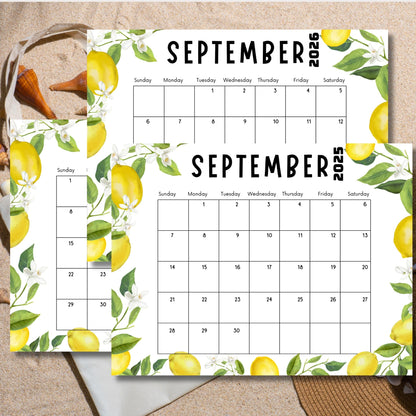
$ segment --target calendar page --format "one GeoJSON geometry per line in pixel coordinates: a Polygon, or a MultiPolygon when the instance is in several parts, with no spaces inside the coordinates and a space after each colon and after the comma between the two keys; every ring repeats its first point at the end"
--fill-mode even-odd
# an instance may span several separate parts
{"type": "Polygon", "coordinates": [[[11,249],[10,286],[11,296],[10,335],[11,351],[45,352],[58,351],[96,351],[109,350],[108,334],[103,331],[109,327],[110,302],[107,270],[86,263],[87,246],[86,227],[87,202],[85,197],[86,179],[86,122],[81,120],[26,121],[20,120],[12,122],[11,167],[11,249]]]}
{"type": "Polygon", "coordinates": [[[112,155],[112,198],[114,205],[113,256],[125,263],[112,277],[112,375],[386,375],[411,373],[412,367],[412,145],[350,144],[343,146],[306,146],[249,145],[239,148],[223,145],[173,145],[156,143],[152,145],[132,145],[124,155],[112,155]],[[146,160],[146,172],[140,163],[146,160]]]}

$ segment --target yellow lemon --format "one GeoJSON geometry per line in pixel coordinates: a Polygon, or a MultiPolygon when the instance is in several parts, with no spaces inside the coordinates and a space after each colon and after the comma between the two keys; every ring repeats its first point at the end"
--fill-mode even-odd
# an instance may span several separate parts
{"type": "Polygon", "coordinates": [[[133,208],[137,206],[141,202],[143,194],[143,189],[141,181],[137,173],[133,168],[116,164],[112,169],[111,174],[112,197],[113,203],[119,207],[126,202],[122,198],[127,195],[130,204],[133,204],[133,208]]]}
{"type": "Polygon", "coordinates": [[[394,235],[394,243],[396,247],[401,254],[403,258],[412,257],[412,216],[408,216],[399,222],[396,228],[394,235]]]}
{"type": "Polygon", "coordinates": [[[106,241],[104,237],[96,240],[87,241],[87,260],[90,262],[96,261],[98,258],[102,256],[106,247],[106,241]]]}
{"type": "Polygon", "coordinates": [[[71,350],[76,352],[89,351],[99,351],[99,341],[96,335],[92,332],[84,328],[75,328],[72,330],[68,331],[68,343],[71,350]]]}
{"type": "Polygon", "coordinates": [[[112,354],[111,359],[111,374],[114,375],[119,375],[121,374],[127,369],[131,359],[130,353],[128,351],[120,354],[112,354]]]}
{"type": "Polygon", "coordinates": [[[346,151],[349,156],[352,160],[358,161],[363,160],[369,157],[372,153],[374,151],[375,145],[374,143],[350,143],[346,144],[346,151]]]}
{"type": "Polygon", "coordinates": [[[196,375],[200,375],[201,370],[201,366],[197,358],[192,355],[185,352],[176,352],[176,353],[169,355],[169,366],[171,371],[174,375],[181,376],[196,375]]]}
{"type": "Polygon", "coordinates": [[[105,142],[107,133],[106,130],[105,125],[102,121],[98,123],[87,127],[87,156],[88,158],[96,154],[101,148],[105,142]]]}
{"type": "Polygon", "coordinates": [[[384,102],[376,107],[371,116],[370,119],[369,127],[372,134],[376,139],[380,143],[388,143],[388,102],[384,102]]]}
{"type": "Polygon", "coordinates": [[[370,352],[364,351],[366,352],[361,352],[354,356],[349,363],[347,369],[347,375],[374,375],[377,369],[378,365],[378,361],[376,355],[370,352]]]}
{"type": "Polygon", "coordinates": [[[336,47],[341,45],[345,43],[349,37],[351,32],[351,30],[322,30],[321,33],[322,39],[325,43],[326,44],[331,47],[336,47]]]}
{"type": "Polygon", "coordinates": [[[35,183],[40,178],[42,166],[38,153],[32,144],[16,140],[11,144],[10,151],[10,158],[11,162],[10,169],[10,174],[13,180],[17,183],[23,179],[22,173],[27,172],[28,179],[35,183]]]}
{"type": "Polygon", "coordinates": [[[251,375],[259,376],[272,375],[279,375],[279,371],[278,367],[274,361],[268,357],[262,356],[264,357],[258,357],[253,361],[251,365],[250,370],[251,375]]]}
{"type": "Polygon", "coordinates": [[[19,350],[25,346],[29,338],[29,331],[27,327],[19,330],[11,331],[10,332],[10,351],[14,352],[19,350]]]}
{"type": "Polygon", "coordinates": [[[412,331],[413,323],[412,316],[404,321],[400,320],[394,325],[391,331],[390,337],[399,344],[404,345],[412,345],[413,334],[412,331]]]}
{"type": "Polygon", "coordinates": [[[107,91],[111,93],[115,90],[118,84],[118,70],[112,58],[106,52],[99,52],[92,50],[87,57],[87,84],[90,90],[95,94],[98,89],[99,91],[99,82],[103,82],[107,91]]]}
{"type": "Polygon", "coordinates": [[[129,257],[131,249],[131,245],[128,236],[124,235],[123,237],[116,239],[112,239],[112,252],[111,259],[112,271],[115,271],[122,267],[129,257]]]}
{"type": "Polygon", "coordinates": [[[19,214],[10,216],[10,247],[14,247],[18,245],[24,239],[28,232],[30,223],[27,213],[24,211],[19,214]]]}

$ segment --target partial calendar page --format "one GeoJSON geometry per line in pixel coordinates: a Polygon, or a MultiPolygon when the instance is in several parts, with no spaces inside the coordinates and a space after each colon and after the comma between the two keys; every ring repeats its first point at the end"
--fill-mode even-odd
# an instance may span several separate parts
{"type": "MultiPolygon", "coordinates": [[[[113,295],[112,374],[137,375],[155,374],[162,375],[279,375],[292,374],[313,375],[366,375],[411,372],[412,317],[411,312],[412,200],[411,145],[389,145],[305,146],[301,151],[295,146],[274,146],[248,145],[238,151],[226,145],[204,146],[196,144],[172,147],[164,169],[148,170],[142,179],[146,189],[140,204],[126,208],[126,233],[134,256],[130,256],[112,281],[113,295]]],[[[130,156],[122,167],[127,171],[135,163],[137,147],[130,146],[130,156]]]]}
{"type": "Polygon", "coordinates": [[[123,124],[123,136],[132,137],[135,143],[148,142],[185,143],[278,144],[343,144],[347,142],[388,142],[388,31],[340,30],[268,30],[163,30],[157,31],[147,30],[115,31],[89,31],[89,39],[92,50],[89,56],[89,79],[91,115],[103,115],[108,134],[119,138],[120,124],[123,124]],[[112,69],[104,76],[99,76],[104,67],[112,69]],[[101,96],[94,96],[95,88],[101,96]],[[101,80],[102,92],[98,91],[101,80]]]}
{"type": "Polygon", "coordinates": [[[86,225],[87,202],[85,197],[86,179],[86,122],[69,120],[35,121],[20,120],[12,122],[15,133],[11,146],[11,280],[10,335],[12,351],[96,351],[109,350],[109,344],[104,344],[108,335],[103,331],[109,327],[110,296],[105,286],[108,271],[88,266],[86,259],[87,246],[86,225]]]}

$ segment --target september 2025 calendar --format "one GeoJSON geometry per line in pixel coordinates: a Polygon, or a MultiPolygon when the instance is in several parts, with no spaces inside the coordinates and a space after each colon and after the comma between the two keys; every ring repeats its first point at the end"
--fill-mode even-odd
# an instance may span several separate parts
{"type": "Polygon", "coordinates": [[[113,231],[113,244],[131,248],[131,254],[112,282],[112,373],[126,375],[226,375],[329,374],[370,375],[411,371],[412,318],[411,313],[412,197],[411,145],[348,144],[344,146],[247,145],[240,148],[227,145],[173,145],[157,143],[151,145],[132,145],[116,160],[112,172],[112,196],[118,209],[124,210],[113,231]],[[138,160],[143,158],[150,162],[153,156],[161,153],[141,174],[141,188],[133,187],[138,160]]]}

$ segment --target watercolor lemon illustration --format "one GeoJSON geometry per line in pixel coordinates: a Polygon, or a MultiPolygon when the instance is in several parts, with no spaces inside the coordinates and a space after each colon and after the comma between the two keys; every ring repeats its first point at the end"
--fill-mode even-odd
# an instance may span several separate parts
{"type": "Polygon", "coordinates": [[[10,151],[10,161],[11,159],[10,174],[11,178],[17,183],[22,180],[27,183],[29,180],[31,184],[36,182],[41,176],[42,165],[38,154],[34,146],[29,143],[16,140],[11,144],[10,151]]]}
{"type": "Polygon", "coordinates": [[[14,352],[19,350],[25,346],[29,338],[29,332],[28,327],[13,331],[10,331],[10,351],[14,352]]]}
{"type": "Polygon", "coordinates": [[[100,122],[93,125],[89,125],[87,128],[87,157],[89,158],[96,154],[101,148],[105,142],[107,134],[104,122],[100,122]]]}
{"type": "Polygon", "coordinates": [[[176,353],[169,355],[169,365],[171,372],[175,375],[179,376],[200,375],[201,370],[201,366],[197,358],[192,355],[185,352],[176,352],[176,353]]]}
{"type": "Polygon", "coordinates": [[[92,262],[95,261],[102,256],[105,250],[106,246],[106,241],[104,237],[96,240],[88,240],[87,243],[87,258],[88,262],[92,262]]]}
{"type": "Polygon", "coordinates": [[[370,119],[369,127],[372,134],[376,139],[380,143],[388,143],[388,102],[384,102],[376,107],[371,116],[370,119]]]}
{"type": "Polygon", "coordinates": [[[346,144],[346,151],[348,155],[352,160],[359,161],[366,159],[373,153],[375,147],[375,143],[350,143],[346,144]]]}
{"type": "Polygon", "coordinates": [[[394,233],[394,243],[397,249],[401,254],[403,258],[412,257],[412,216],[408,216],[399,222],[394,233]]]}
{"type": "Polygon", "coordinates": [[[130,353],[128,351],[120,354],[112,354],[111,359],[111,374],[114,375],[119,375],[121,374],[127,369],[131,359],[130,353]]]}
{"type": "Polygon", "coordinates": [[[279,375],[279,371],[278,367],[274,361],[271,358],[263,356],[265,357],[257,357],[252,363],[250,369],[250,374],[253,375],[257,376],[274,375],[279,375]]]}
{"type": "Polygon", "coordinates": [[[129,257],[131,250],[131,246],[130,241],[127,235],[120,238],[112,239],[112,253],[111,257],[112,271],[115,271],[122,267],[129,257]]]}
{"type": "Polygon", "coordinates": [[[359,353],[352,358],[348,365],[347,370],[347,375],[374,375],[377,369],[378,365],[378,361],[376,355],[370,352],[365,351],[359,353]]]}
{"type": "Polygon", "coordinates": [[[322,30],[321,33],[322,40],[326,43],[325,44],[331,47],[336,47],[341,45],[345,43],[349,37],[351,32],[351,30],[322,30]]]}
{"type": "Polygon", "coordinates": [[[92,50],[87,57],[87,83],[88,87],[94,94],[98,95],[97,93],[100,89],[100,82],[104,83],[105,90],[109,93],[111,93],[117,88],[118,82],[118,70],[111,56],[104,52],[100,52],[92,50]]]}
{"type": "Polygon", "coordinates": [[[72,330],[68,331],[68,343],[71,350],[75,352],[90,351],[99,351],[99,341],[96,335],[92,332],[84,328],[75,328],[72,330]]]}
{"type": "Polygon", "coordinates": [[[21,243],[27,234],[29,229],[30,224],[28,214],[24,211],[16,215],[10,215],[10,247],[14,247],[21,243]]]}
{"type": "Polygon", "coordinates": [[[136,171],[132,167],[117,164],[112,168],[111,175],[112,199],[115,205],[120,208],[128,204],[131,208],[135,208],[141,201],[143,196],[143,189],[141,181],[136,171]]]}
{"type": "Polygon", "coordinates": [[[404,321],[400,320],[393,326],[390,336],[393,340],[399,344],[404,345],[412,345],[413,339],[413,321],[412,316],[404,321]]]}

